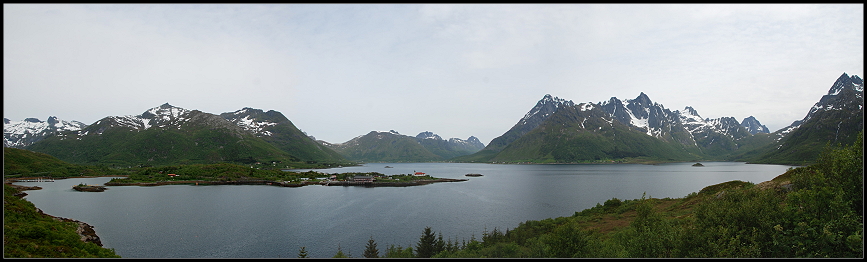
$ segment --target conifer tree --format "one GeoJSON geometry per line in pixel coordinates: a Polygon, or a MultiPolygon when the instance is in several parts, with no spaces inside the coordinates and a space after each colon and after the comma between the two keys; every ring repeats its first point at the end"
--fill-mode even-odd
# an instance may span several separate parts
{"type": "Polygon", "coordinates": [[[371,236],[369,240],[363,255],[366,258],[379,258],[379,252],[377,248],[377,245],[371,236]]]}
{"type": "Polygon", "coordinates": [[[340,245],[338,245],[338,249],[337,253],[332,257],[335,258],[348,258],[351,257],[343,253],[342,249],[340,245]]]}
{"type": "Polygon", "coordinates": [[[300,247],[298,257],[299,258],[307,258],[307,252],[304,246],[300,247]]]}
{"type": "Polygon", "coordinates": [[[422,258],[429,258],[435,254],[434,252],[436,240],[436,236],[433,232],[430,227],[426,227],[423,232],[422,236],[417,244],[416,249],[417,257],[422,258]]]}

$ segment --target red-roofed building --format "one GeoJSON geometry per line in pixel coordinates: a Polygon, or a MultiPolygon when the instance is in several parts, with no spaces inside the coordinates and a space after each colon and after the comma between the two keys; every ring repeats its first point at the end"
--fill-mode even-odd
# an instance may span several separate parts
{"type": "Polygon", "coordinates": [[[414,176],[425,176],[426,174],[422,172],[416,172],[415,171],[414,176]]]}

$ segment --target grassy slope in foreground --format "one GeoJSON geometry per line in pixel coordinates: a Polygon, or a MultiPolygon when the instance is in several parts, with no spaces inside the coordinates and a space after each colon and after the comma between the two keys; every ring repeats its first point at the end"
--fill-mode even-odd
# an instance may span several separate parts
{"type": "Polygon", "coordinates": [[[20,190],[4,183],[4,258],[27,258],[31,257],[38,258],[119,258],[112,249],[104,248],[94,243],[84,242],[76,231],[79,227],[79,223],[62,221],[37,211],[36,207],[30,202],[16,195],[20,190]]]}
{"type": "Polygon", "coordinates": [[[406,248],[390,246],[383,257],[422,257],[417,250],[435,249],[433,258],[543,258],[580,257],[644,258],[665,257],[702,258],[759,257],[776,258],[803,257],[863,258],[863,131],[851,146],[826,149],[813,165],[791,169],[771,180],[757,184],[740,181],[732,181],[706,187],[700,191],[681,198],[621,200],[614,198],[592,208],[577,212],[572,216],[524,222],[512,230],[485,230],[480,241],[475,239],[461,243],[437,240],[429,246],[418,245],[406,248]]]}
{"type": "Polygon", "coordinates": [[[818,159],[817,164],[792,169],[770,181],[755,184],[739,181],[732,181],[706,187],[700,191],[678,199],[660,199],[646,198],[622,201],[615,198],[570,216],[522,223],[513,230],[485,232],[481,241],[473,240],[463,246],[440,251],[434,257],[727,257],[863,257],[863,132],[853,145],[827,150],[818,159]]]}

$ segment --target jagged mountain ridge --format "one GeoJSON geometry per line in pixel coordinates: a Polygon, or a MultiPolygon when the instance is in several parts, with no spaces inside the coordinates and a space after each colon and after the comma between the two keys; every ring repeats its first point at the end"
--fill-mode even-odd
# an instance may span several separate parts
{"type": "Polygon", "coordinates": [[[687,153],[672,155],[659,150],[641,149],[659,152],[658,156],[667,159],[674,157],[680,159],[698,159],[708,157],[721,158],[744,146],[752,147],[756,140],[744,139],[752,135],[746,127],[731,117],[724,117],[716,119],[701,118],[696,110],[689,106],[683,111],[670,111],[660,104],[654,102],[643,92],[634,99],[621,100],[615,97],[605,101],[596,103],[590,102],[578,104],[547,94],[511,129],[491,142],[486,148],[475,154],[459,158],[460,161],[505,162],[537,161],[546,162],[575,162],[624,157],[651,156],[641,152],[626,152],[621,149],[631,147],[624,144],[617,148],[613,144],[603,143],[603,139],[614,140],[616,135],[628,132],[637,132],[665,143],[660,144],[652,140],[645,141],[642,137],[632,137],[635,143],[654,144],[653,148],[677,148],[687,153]],[[545,143],[574,144],[578,147],[580,143],[560,140],[580,139],[586,142],[585,150],[598,152],[590,154],[579,153],[573,149],[557,146],[557,150],[573,152],[558,158],[554,156],[554,152],[539,152],[545,143]],[[524,141],[522,146],[515,146],[511,144],[539,127],[548,121],[558,122],[545,128],[558,130],[563,134],[555,135],[536,134],[533,136],[551,136],[546,138],[536,137],[532,143],[524,141]],[[587,128],[587,123],[597,123],[592,126],[598,130],[604,130],[606,124],[600,124],[592,118],[602,119],[613,131],[604,134],[587,128]],[[564,110],[573,116],[550,120],[564,110]],[[542,156],[525,152],[517,153],[518,149],[548,155],[542,156]],[[558,126],[574,126],[575,130],[564,130],[558,126]],[[502,153],[507,147],[512,147],[511,152],[502,153]],[[623,125],[614,126],[612,120],[623,125]],[[608,151],[597,151],[601,148],[608,148],[608,151]],[[564,135],[572,132],[585,133],[564,135]],[[600,112],[588,113],[595,110],[600,112]]]}
{"type": "Polygon", "coordinates": [[[305,135],[281,114],[275,111],[264,112],[248,108],[225,114],[229,119],[222,116],[173,106],[167,103],[157,107],[151,108],[139,115],[115,116],[108,116],[80,130],[61,132],[25,148],[33,151],[51,154],[65,161],[76,163],[128,164],[151,165],[226,162],[251,163],[265,162],[274,163],[287,163],[305,161],[346,161],[341,156],[317,143],[305,135]],[[242,110],[261,114],[250,119],[251,113],[230,122],[231,116],[241,115],[242,110]],[[272,122],[260,120],[277,120],[272,122]]]}
{"type": "MultiPolygon", "coordinates": [[[[564,106],[534,129],[510,144],[488,161],[495,162],[573,163],[578,162],[593,162],[600,161],[605,162],[615,159],[651,156],[669,159],[696,158],[691,154],[697,154],[697,149],[690,149],[688,145],[670,142],[647,134],[647,130],[623,123],[604,110],[599,104],[591,103],[584,103],[574,106],[564,106]]],[[[657,133],[661,137],[672,139],[677,136],[657,133]]]]}
{"type": "Polygon", "coordinates": [[[334,144],[323,141],[318,141],[331,148],[350,160],[368,162],[420,162],[443,161],[459,156],[474,153],[485,147],[476,137],[472,136],[465,140],[457,138],[443,139],[438,135],[428,131],[422,132],[414,137],[401,134],[393,130],[388,131],[372,131],[367,134],[359,136],[343,143],[334,144]]]}
{"type": "MultiPolygon", "coordinates": [[[[725,160],[746,159],[757,154],[765,146],[778,141],[776,147],[785,149],[786,140],[792,141],[803,125],[822,119],[838,119],[834,122],[813,126],[818,130],[836,130],[833,135],[827,134],[815,141],[836,142],[854,138],[855,130],[863,130],[863,81],[856,76],[850,77],[844,73],[828,92],[811,110],[803,120],[795,121],[793,125],[771,133],[753,115],[739,122],[734,117],[723,117],[715,119],[702,118],[694,108],[687,106],[684,110],[671,112],[659,104],[652,102],[646,94],[642,93],[635,99],[621,100],[613,97],[607,101],[596,103],[590,102],[577,105],[555,97],[547,95],[511,129],[496,139],[484,149],[475,154],[456,159],[471,162],[584,162],[609,158],[644,157],[665,160],[714,159],[725,160]],[[684,154],[669,154],[665,150],[682,150],[684,154]],[[525,119],[535,119],[535,126],[526,125],[525,119]],[[646,140],[634,133],[641,133],[656,140],[646,140]],[[600,108],[602,113],[589,113],[600,108]],[[540,105],[550,105],[544,111],[540,105]],[[496,147],[494,141],[501,141],[496,147]]],[[[816,155],[816,151],[805,150],[811,155],[816,155]]]]}

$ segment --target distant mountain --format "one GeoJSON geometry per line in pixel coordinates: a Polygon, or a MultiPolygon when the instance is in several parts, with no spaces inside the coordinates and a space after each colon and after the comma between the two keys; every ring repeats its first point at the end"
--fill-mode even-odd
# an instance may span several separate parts
{"type": "Polygon", "coordinates": [[[331,144],[330,147],[348,159],[353,161],[374,162],[421,162],[438,161],[443,160],[443,158],[427,150],[413,137],[402,135],[392,130],[387,132],[379,131],[372,131],[367,134],[352,139],[344,143],[338,144],[331,144]]]}
{"type": "Polygon", "coordinates": [[[466,140],[455,138],[444,140],[438,135],[428,131],[420,133],[414,137],[400,134],[393,130],[389,131],[372,131],[367,134],[352,139],[344,143],[332,144],[321,141],[320,142],[339,153],[346,158],[350,160],[368,162],[420,162],[443,161],[459,156],[474,153],[485,147],[478,139],[472,136],[466,140]]]}
{"type": "Polygon", "coordinates": [[[754,135],[758,133],[770,133],[769,129],[764,125],[761,124],[754,116],[750,116],[750,117],[745,118],[741,123],[742,126],[746,128],[749,133],[754,135]]]}
{"type": "Polygon", "coordinates": [[[322,161],[326,162],[345,161],[343,157],[333,150],[317,142],[300,130],[287,118],[282,113],[272,110],[266,112],[260,109],[246,108],[237,111],[224,113],[220,115],[225,119],[250,132],[269,143],[286,152],[300,159],[308,161],[322,161]]]}
{"type": "Polygon", "coordinates": [[[574,102],[566,100],[546,94],[530,111],[511,128],[502,135],[494,139],[486,146],[482,150],[470,155],[459,157],[457,160],[471,162],[487,162],[511,143],[537,127],[549,117],[555,113],[562,107],[575,106],[574,102]]]}
{"type": "Polygon", "coordinates": [[[289,163],[314,160],[305,158],[305,154],[294,155],[259,137],[250,129],[255,126],[270,125],[260,131],[284,135],[283,129],[289,129],[287,123],[279,121],[281,115],[271,114],[275,122],[258,122],[253,119],[266,119],[257,117],[237,118],[239,125],[217,115],[172,106],[167,103],[158,107],[152,108],[139,115],[131,116],[112,116],[106,117],[80,130],[61,132],[29,146],[25,149],[49,154],[67,162],[83,164],[140,165],[157,165],[228,162],[252,164],[258,162],[277,163],[289,163]]]}
{"type": "Polygon", "coordinates": [[[78,121],[67,121],[61,120],[54,116],[50,116],[47,121],[41,121],[35,118],[28,118],[22,121],[14,121],[4,118],[4,147],[23,148],[41,140],[46,137],[51,136],[64,131],[78,131],[88,126],[78,121]]]}
{"type": "Polygon", "coordinates": [[[416,139],[424,148],[445,160],[460,156],[471,154],[479,151],[485,147],[476,137],[472,136],[465,140],[457,138],[451,138],[447,140],[442,139],[441,137],[431,132],[428,131],[417,134],[416,139]]]}
{"type": "Polygon", "coordinates": [[[744,145],[740,141],[753,135],[733,117],[723,117],[715,119],[704,118],[703,120],[696,111],[691,107],[686,107],[683,112],[679,112],[681,121],[692,136],[694,141],[704,155],[715,158],[720,158],[740,149],[744,145]]]}
{"type": "Polygon", "coordinates": [[[864,99],[863,94],[863,81],[860,77],[843,73],[833,84],[826,95],[822,96],[803,119],[796,121],[791,125],[773,133],[774,143],[748,155],[758,155],[746,160],[755,163],[770,163],[801,164],[810,163],[816,160],[820,152],[828,145],[847,145],[854,142],[858,133],[864,129],[863,112],[864,99]]]}
{"type": "Polygon", "coordinates": [[[470,136],[469,138],[465,140],[457,138],[449,138],[448,143],[452,150],[465,152],[466,153],[461,155],[471,154],[477,152],[484,148],[485,146],[479,139],[474,136],[470,136]]]}
{"type": "Polygon", "coordinates": [[[691,153],[687,146],[648,135],[645,130],[622,123],[614,118],[606,112],[597,104],[583,103],[578,105],[568,106],[563,106],[534,129],[512,142],[488,161],[493,162],[525,162],[546,163],[607,162],[612,160],[628,158],[650,158],[666,160],[691,159],[699,158],[691,153]]]}

